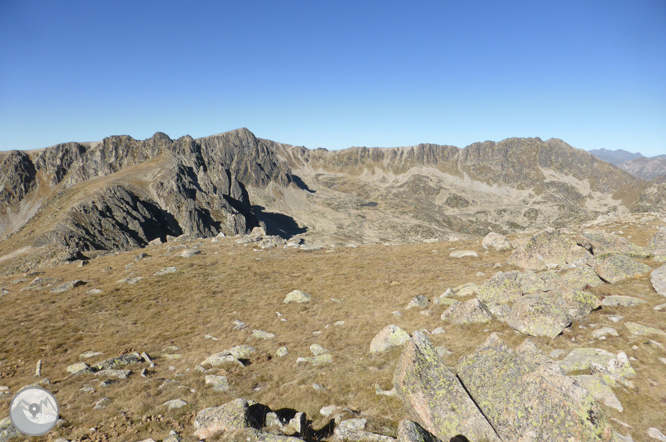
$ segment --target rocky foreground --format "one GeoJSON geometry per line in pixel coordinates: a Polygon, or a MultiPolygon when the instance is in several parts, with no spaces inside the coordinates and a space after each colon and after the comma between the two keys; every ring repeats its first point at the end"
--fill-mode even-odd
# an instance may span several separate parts
{"type": "MultiPolygon", "coordinates": [[[[60,403],[61,419],[47,440],[98,441],[110,440],[361,441],[472,441],[595,441],[666,440],[666,237],[665,215],[603,217],[577,230],[544,230],[506,237],[492,232],[480,240],[401,245],[314,247],[253,231],[253,235],[193,240],[183,236],[133,252],[119,253],[45,269],[38,273],[0,277],[1,342],[0,355],[0,416],[7,416],[10,398],[25,385],[37,384],[52,391],[60,403]]],[[[0,420],[0,441],[21,440],[8,418],[0,420]]]]}

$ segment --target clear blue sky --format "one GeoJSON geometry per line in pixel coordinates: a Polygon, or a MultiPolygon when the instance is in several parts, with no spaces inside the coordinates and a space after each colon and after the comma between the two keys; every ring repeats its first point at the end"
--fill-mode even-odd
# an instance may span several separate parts
{"type": "Polygon", "coordinates": [[[127,134],[142,140],[161,130],[174,138],[187,134],[197,138],[245,126],[260,137],[290,144],[337,149],[353,146],[402,146],[428,142],[463,147],[473,142],[518,137],[560,138],[579,149],[623,149],[649,156],[666,153],[666,1],[510,1],[288,1],[117,1],[62,1],[0,0],[0,150],[38,148],[68,141],[96,141],[110,135],[127,134]]]}

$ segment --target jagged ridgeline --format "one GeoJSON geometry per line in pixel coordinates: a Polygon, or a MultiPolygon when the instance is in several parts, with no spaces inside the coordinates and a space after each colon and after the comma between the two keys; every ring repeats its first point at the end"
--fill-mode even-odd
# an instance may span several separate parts
{"type": "Polygon", "coordinates": [[[339,151],[313,150],[256,138],[248,129],[241,129],[195,140],[188,136],[173,140],[161,132],[142,142],[127,136],[111,136],[98,143],[67,143],[35,151],[0,152],[0,265],[18,271],[73,258],[92,251],[126,250],[144,246],[154,239],[186,234],[192,237],[245,234],[260,225],[270,233],[286,237],[298,235],[312,243],[350,243],[407,242],[484,235],[491,231],[506,233],[527,228],[560,227],[596,218],[599,214],[617,210],[648,211],[666,207],[666,184],[657,180],[648,183],[557,139],[519,138],[473,144],[465,148],[428,144],[396,148],[352,148],[339,151]]]}

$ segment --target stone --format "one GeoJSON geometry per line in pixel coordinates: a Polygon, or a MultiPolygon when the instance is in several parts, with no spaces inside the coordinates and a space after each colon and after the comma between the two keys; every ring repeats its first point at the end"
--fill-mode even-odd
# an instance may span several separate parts
{"type": "Polygon", "coordinates": [[[577,237],[577,244],[584,248],[594,255],[609,254],[621,254],[638,258],[645,258],[650,255],[646,249],[632,243],[625,238],[614,234],[600,231],[594,232],[585,232],[577,237]]]}
{"type": "Polygon", "coordinates": [[[583,257],[591,257],[590,253],[586,250],[578,246],[574,240],[569,238],[560,231],[556,230],[545,230],[531,237],[524,246],[514,249],[511,255],[507,260],[507,264],[513,265],[530,270],[542,270],[546,268],[546,264],[554,263],[563,266],[576,260],[583,257]]]}
{"type": "Polygon", "coordinates": [[[187,402],[181,399],[173,399],[175,400],[170,400],[162,404],[165,406],[170,410],[173,410],[181,408],[187,405],[187,402]]]}
{"type": "Polygon", "coordinates": [[[447,440],[452,434],[463,433],[472,440],[485,438],[490,442],[500,442],[499,438],[489,423],[466,392],[459,379],[444,364],[426,335],[417,331],[403,349],[394,374],[393,383],[398,397],[402,400],[410,414],[429,432],[442,440],[447,440]]]}
{"type": "Polygon", "coordinates": [[[647,248],[647,252],[654,256],[666,257],[666,226],[659,227],[659,229],[648,243],[647,248]]]}
{"type": "Polygon", "coordinates": [[[478,287],[473,283],[468,283],[459,286],[453,289],[454,293],[459,297],[464,297],[478,294],[478,287]]]}
{"type": "Polygon", "coordinates": [[[345,321],[341,321],[343,320],[339,321],[336,321],[334,324],[334,326],[341,326],[345,324],[345,321]]]}
{"type": "Polygon", "coordinates": [[[429,302],[428,298],[424,295],[418,295],[411,300],[406,307],[406,309],[417,308],[422,308],[420,309],[426,308],[429,303],[429,302]]]}
{"type": "Polygon", "coordinates": [[[249,427],[241,430],[237,430],[232,433],[233,441],[254,442],[304,442],[300,438],[275,434],[256,429],[256,428],[249,427]]]}
{"type": "Polygon", "coordinates": [[[307,357],[301,357],[297,358],[297,364],[304,363],[308,363],[312,365],[318,365],[332,362],[332,355],[328,354],[317,355],[319,356],[307,357]]]}
{"type": "Polygon", "coordinates": [[[71,289],[77,287],[79,287],[86,284],[86,282],[77,279],[77,280],[70,281],[66,283],[56,287],[52,288],[51,291],[53,293],[60,293],[71,289]]]}
{"type": "Polygon", "coordinates": [[[384,352],[393,348],[400,347],[410,340],[409,334],[394,324],[390,324],[380,331],[372,340],[370,346],[370,352],[375,353],[384,352]]]}
{"type": "Polygon", "coordinates": [[[666,311],[666,303],[655,306],[654,309],[656,311],[666,311]]]}
{"type": "Polygon", "coordinates": [[[116,380],[110,379],[106,379],[100,383],[99,386],[99,387],[104,388],[118,383],[118,381],[116,380]]]}
{"type": "Polygon", "coordinates": [[[475,298],[451,306],[441,315],[441,319],[457,324],[482,323],[486,323],[493,319],[493,315],[492,314],[484,303],[475,298]]]}
{"type": "Polygon", "coordinates": [[[288,355],[289,353],[287,348],[285,347],[281,347],[276,351],[276,355],[279,357],[283,357],[288,355]]]}
{"type": "Polygon", "coordinates": [[[131,278],[126,278],[116,281],[119,283],[127,283],[131,285],[133,285],[142,280],[144,278],[142,277],[135,277],[131,278]]]}
{"type": "Polygon", "coordinates": [[[438,438],[427,431],[417,423],[406,419],[399,422],[397,442],[442,442],[438,438]]]}
{"type": "Polygon", "coordinates": [[[138,352],[135,352],[127,354],[105,360],[97,364],[93,368],[96,370],[100,370],[113,369],[119,366],[125,365],[133,363],[143,362],[143,359],[138,352]]]}
{"type": "Polygon", "coordinates": [[[160,270],[152,274],[155,276],[162,276],[168,274],[175,273],[177,270],[177,268],[172,266],[171,267],[167,267],[160,270]]]}
{"type": "Polygon", "coordinates": [[[567,327],[571,324],[571,318],[567,312],[550,297],[545,295],[535,295],[531,296],[526,296],[515,302],[510,312],[506,318],[506,323],[514,329],[522,333],[532,336],[545,336],[553,338],[561,333],[567,327]]]}
{"type": "Polygon", "coordinates": [[[89,358],[102,355],[103,353],[101,352],[87,351],[79,355],[80,358],[89,358]]]}
{"type": "Polygon", "coordinates": [[[380,387],[378,383],[375,383],[375,392],[377,395],[390,396],[395,396],[396,394],[395,387],[390,390],[384,390],[380,387]]]}
{"type": "Polygon", "coordinates": [[[460,301],[453,299],[449,297],[445,297],[444,295],[439,296],[441,297],[436,297],[434,300],[434,304],[440,306],[450,306],[455,304],[460,303],[460,301]]]}
{"type": "Polygon", "coordinates": [[[485,250],[489,250],[491,248],[498,252],[507,251],[511,249],[511,245],[505,236],[494,232],[491,232],[486,235],[482,241],[482,245],[485,250]]]}
{"type": "Polygon", "coordinates": [[[594,287],[604,284],[604,283],[590,266],[584,265],[571,269],[562,274],[559,279],[559,284],[571,289],[583,289],[587,285],[594,287]]]}
{"type": "Polygon", "coordinates": [[[483,285],[478,288],[478,292],[477,299],[489,306],[500,304],[512,303],[519,299],[523,293],[519,281],[521,274],[519,271],[504,272],[500,271],[493,276],[483,285]]]}
{"type": "Polygon", "coordinates": [[[339,422],[341,423],[335,428],[333,440],[337,442],[345,441],[346,442],[395,442],[394,438],[387,436],[370,432],[365,430],[367,423],[367,419],[350,419],[339,422]]]}
{"type": "Polygon", "coordinates": [[[318,344],[312,344],[310,347],[310,351],[316,356],[323,354],[328,352],[328,350],[318,344]]]}
{"type": "Polygon", "coordinates": [[[648,273],[651,270],[649,266],[635,261],[624,255],[602,255],[595,258],[594,263],[594,269],[598,276],[603,280],[610,283],[616,283],[624,279],[637,276],[648,273]]]}
{"type": "Polygon", "coordinates": [[[71,365],[67,367],[66,371],[71,374],[89,373],[93,372],[91,368],[88,364],[81,362],[80,363],[76,363],[71,365]]]}
{"type": "Polygon", "coordinates": [[[622,412],[623,408],[620,402],[612,390],[610,386],[606,384],[602,378],[592,375],[580,375],[572,377],[575,381],[589,392],[597,401],[602,402],[605,406],[617,409],[618,411],[622,412]]]}
{"type": "Polygon", "coordinates": [[[639,335],[659,335],[666,338],[666,332],[656,328],[642,325],[637,323],[631,322],[626,322],[625,326],[632,334],[639,335]]]}
{"type": "Polygon", "coordinates": [[[452,354],[452,352],[447,349],[443,346],[439,346],[435,347],[435,350],[440,357],[443,358],[448,356],[452,354]]]}
{"type": "Polygon", "coordinates": [[[282,303],[303,303],[311,301],[311,295],[302,291],[298,290],[293,291],[288,293],[282,303]]]}
{"type": "Polygon", "coordinates": [[[637,306],[648,302],[639,298],[627,296],[615,295],[605,297],[601,303],[602,306],[617,306],[630,307],[637,306]]]}
{"type": "Polygon", "coordinates": [[[465,250],[461,251],[454,251],[450,253],[450,257],[455,258],[474,257],[478,257],[478,255],[475,251],[469,250],[465,250]]]}
{"type": "Polygon", "coordinates": [[[666,435],[664,435],[661,431],[656,428],[649,428],[647,432],[647,435],[653,439],[655,439],[661,442],[666,442],[666,435]]]}
{"type": "Polygon", "coordinates": [[[593,338],[598,339],[604,339],[608,336],[617,337],[619,336],[618,332],[614,329],[609,327],[604,327],[597,330],[595,330],[592,334],[593,338]]]}
{"type": "Polygon", "coordinates": [[[89,290],[85,293],[92,295],[97,295],[102,293],[102,290],[98,289],[93,289],[89,290]]]}
{"type": "Polygon", "coordinates": [[[257,352],[257,350],[249,345],[241,344],[242,345],[237,345],[227,350],[227,352],[239,360],[244,359],[249,359],[251,355],[257,352]]]}
{"type": "Polygon", "coordinates": [[[198,255],[202,253],[200,250],[194,249],[189,249],[182,251],[180,254],[181,257],[185,258],[189,258],[193,256],[198,255]]]}
{"type": "Polygon", "coordinates": [[[252,336],[259,339],[265,340],[274,338],[275,336],[274,334],[260,330],[253,330],[252,332],[252,336]]]}
{"type": "Polygon", "coordinates": [[[443,334],[445,333],[445,331],[442,327],[438,327],[434,329],[433,329],[431,333],[432,334],[434,335],[443,334]]]}
{"type": "Polygon", "coordinates": [[[244,364],[227,350],[211,355],[203,361],[202,360],[201,365],[205,365],[209,364],[214,367],[230,368],[233,367],[244,367],[244,364]]]}
{"type": "Polygon", "coordinates": [[[239,320],[234,320],[233,322],[235,331],[236,330],[240,330],[246,328],[246,324],[243,322],[239,320]]]}
{"type": "Polygon", "coordinates": [[[182,442],[182,438],[173,430],[171,430],[167,436],[162,442],[182,442]]]}
{"type": "Polygon", "coordinates": [[[464,386],[503,441],[531,441],[558,442],[566,440],[589,441],[611,441],[612,429],[603,412],[592,396],[569,377],[563,374],[555,362],[546,356],[527,338],[514,352],[494,333],[472,353],[459,359],[456,371],[464,386]]]}
{"type": "Polygon", "coordinates": [[[652,285],[654,289],[658,294],[662,296],[666,296],[666,264],[652,271],[650,275],[650,280],[652,285]]]}
{"type": "Polygon", "coordinates": [[[205,385],[212,385],[214,391],[229,391],[229,385],[228,380],[226,376],[212,375],[205,375],[205,385]]]}
{"type": "Polygon", "coordinates": [[[592,348],[576,348],[571,351],[559,364],[562,369],[565,373],[569,373],[577,371],[587,370],[593,362],[605,366],[610,361],[616,357],[615,354],[602,349],[592,348]]]}
{"type": "Polygon", "coordinates": [[[106,408],[107,405],[111,403],[111,400],[107,397],[105,397],[96,402],[96,403],[94,407],[95,410],[98,410],[106,408]]]}
{"type": "Polygon", "coordinates": [[[0,420],[0,442],[5,442],[17,437],[21,435],[18,431],[12,424],[10,417],[6,417],[0,420]]]}
{"type": "Polygon", "coordinates": [[[95,372],[96,377],[97,376],[112,377],[119,379],[127,379],[132,372],[131,370],[124,370],[108,369],[104,369],[106,370],[102,370],[95,372]]]}
{"type": "Polygon", "coordinates": [[[241,430],[250,426],[249,405],[247,399],[239,398],[218,407],[207,408],[197,413],[194,422],[194,436],[200,439],[207,439],[215,436],[221,433],[237,430],[241,430]]]}

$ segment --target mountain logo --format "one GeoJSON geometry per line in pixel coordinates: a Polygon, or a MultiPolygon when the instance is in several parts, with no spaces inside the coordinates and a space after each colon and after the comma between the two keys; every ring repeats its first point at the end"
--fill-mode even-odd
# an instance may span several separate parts
{"type": "Polygon", "coordinates": [[[45,434],[55,427],[59,414],[59,407],[55,398],[51,393],[44,389],[39,387],[27,387],[18,392],[12,400],[10,407],[10,419],[13,425],[20,433],[30,436],[39,436],[45,434]]]}

